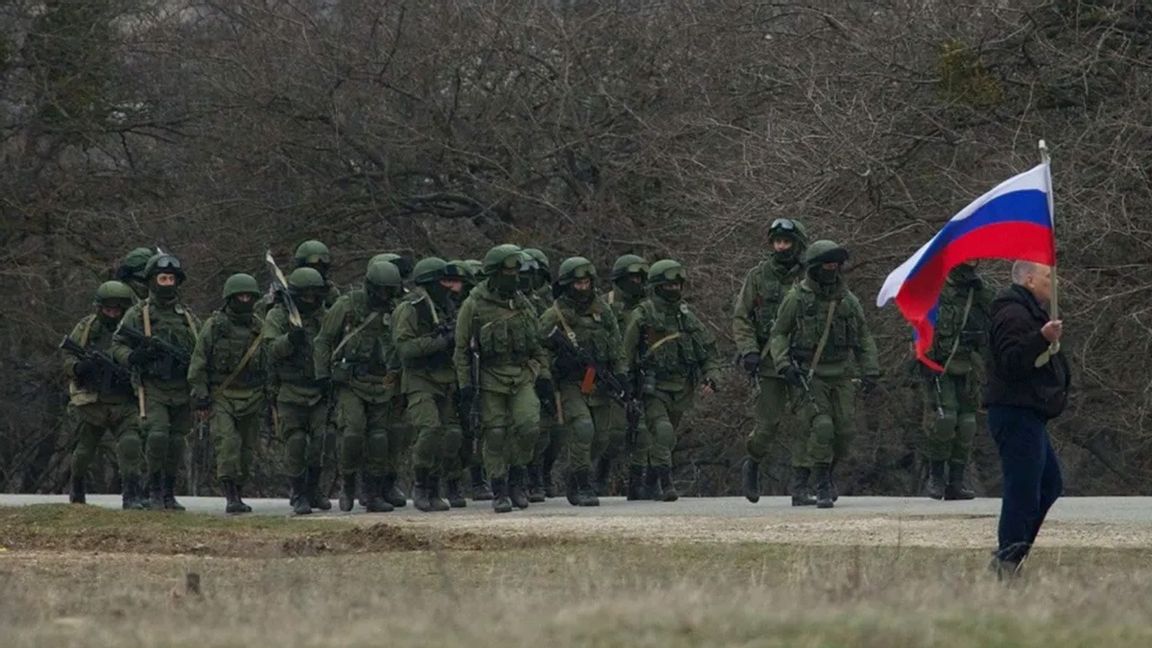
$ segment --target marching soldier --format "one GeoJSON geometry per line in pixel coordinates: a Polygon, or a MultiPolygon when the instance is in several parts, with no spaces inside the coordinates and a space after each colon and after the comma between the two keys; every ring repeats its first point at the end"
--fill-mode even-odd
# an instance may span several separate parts
{"type": "MultiPolygon", "coordinates": [[[[546,498],[555,496],[552,474],[553,466],[564,444],[567,428],[557,423],[556,406],[553,398],[541,401],[541,417],[538,436],[535,443],[533,460],[527,468],[528,488],[528,500],[533,503],[544,502],[546,498]]],[[[521,275],[521,290],[532,304],[539,317],[552,303],[551,273],[549,259],[543,251],[537,248],[526,248],[522,251],[530,259],[521,275]]]]}
{"type": "MultiPolygon", "coordinates": [[[[623,442],[626,438],[628,422],[624,405],[614,400],[609,402],[610,420],[606,451],[601,456],[596,469],[596,486],[602,488],[611,472],[612,454],[624,445],[628,451],[628,482],[627,499],[632,501],[646,499],[644,479],[650,443],[650,434],[644,422],[640,421],[629,449],[623,442]]],[[[626,330],[631,313],[646,297],[646,282],[649,265],[645,259],[637,255],[628,254],[618,257],[614,262],[611,277],[614,286],[604,299],[612,311],[622,336],[626,330]]]]}
{"type": "MultiPolygon", "coordinates": [[[[482,449],[482,430],[473,428],[467,416],[461,416],[461,422],[463,437],[460,449],[460,463],[468,469],[471,498],[475,501],[489,501],[493,499],[493,494],[484,472],[482,449]]],[[[461,302],[469,295],[475,286],[483,280],[483,263],[473,258],[460,261],[452,261],[463,271],[464,287],[459,298],[461,302]]]]}
{"type": "Polygon", "coordinates": [[[115,274],[116,279],[128,286],[134,293],[137,301],[146,299],[148,295],[147,279],[145,275],[145,268],[149,259],[153,256],[154,252],[146,247],[138,247],[127,253],[120,262],[115,274]]]}

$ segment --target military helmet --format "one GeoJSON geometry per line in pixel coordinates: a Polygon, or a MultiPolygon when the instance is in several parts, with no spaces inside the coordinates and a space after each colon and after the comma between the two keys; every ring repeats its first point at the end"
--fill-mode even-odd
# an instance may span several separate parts
{"type": "Polygon", "coordinates": [[[482,263],[484,273],[491,274],[505,268],[520,268],[522,264],[524,256],[520,247],[513,244],[501,244],[490,249],[485,255],[482,263]]]}
{"type": "Polygon", "coordinates": [[[468,282],[472,280],[472,271],[466,262],[461,260],[452,260],[446,262],[444,272],[444,278],[460,280],[464,282],[468,282]]]}
{"type": "Polygon", "coordinates": [[[683,265],[674,260],[668,259],[663,259],[652,264],[648,271],[648,284],[657,285],[678,281],[685,281],[686,277],[683,265]]]}
{"type": "Polygon", "coordinates": [[[381,253],[373,256],[369,261],[369,266],[375,263],[383,261],[394,263],[402,257],[398,254],[392,253],[381,253]]]}
{"type": "Polygon", "coordinates": [[[120,280],[135,279],[142,281],[147,278],[144,272],[149,260],[154,254],[152,250],[146,247],[139,247],[133,249],[125,255],[121,261],[116,273],[116,278],[120,280]]]}
{"type": "Polygon", "coordinates": [[[323,277],[316,269],[309,267],[301,267],[293,270],[289,275],[287,279],[289,288],[294,291],[310,289],[322,289],[327,288],[323,277]]]}
{"type": "Polygon", "coordinates": [[[559,267],[557,281],[558,285],[567,286],[579,279],[588,278],[596,279],[596,272],[594,264],[585,257],[571,257],[564,260],[559,267]]]}
{"type": "Polygon", "coordinates": [[[256,279],[250,275],[245,273],[237,273],[228,277],[225,282],[223,288],[223,299],[227,300],[234,295],[248,293],[248,294],[259,295],[261,291],[256,279]]]}
{"type": "Polygon", "coordinates": [[[539,269],[550,271],[550,267],[549,260],[545,253],[541,250],[536,248],[524,248],[522,251],[538,264],[539,269]]]}
{"type": "Polygon", "coordinates": [[[438,257],[426,257],[416,263],[413,270],[413,281],[417,284],[424,284],[436,282],[445,276],[448,263],[438,257]]]}
{"type": "Polygon", "coordinates": [[[472,281],[478,281],[483,278],[484,270],[484,265],[482,261],[475,259],[466,259],[462,262],[464,266],[471,274],[472,281]]]}
{"type": "Polygon", "coordinates": [[[94,300],[94,304],[98,306],[111,305],[110,302],[121,301],[125,307],[131,305],[135,298],[135,294],[130,287],[119,281],[105,281],[96,289],[94,300]]]}
{"type": "Polygon", "coordinates": [[[849,257],[849,253],[847,249],[830,240],[818,240],[810,245],[807,249],[804,256],[804,262],[805,266],[810,267],[820,264],[827,263],[844,263],[849,257]]]}
{"type": "Polygon", "coordinates": [[[379,261],[370,265],[366,273],[365,280],[366,283],[376,287],[401,287],[403,284],[403,279],[399,270],[394,263],[386,261],[379,261]]]}
{"type": "Polygon", "coordinates": [[[778,218],[773,221],[769,227],[769,232],[770,238],[776,236],[786,236],[792,239],[797,246],[806,246],[808,241],[805,228],[800,221],[794,219],[784,218],[778,218]]]}
{"type": "Polygon", "coordinates": [[[649,269],[649,264],[640,256],[632,254],[626,254],[617,258],[613,265],[611,277],[614,282],[630,274],[641,274],[646,275],[649,269]]]}
{"type": "Polygon", "coordinates": [[[181,282],[185,279],[185,274],[182,268],[180,260],[176,256],[165,253],[159,253],[150,257],[145,267],[144,272],[145,277],[150,279],[160,274],[172,274],[176,276],[178,281],[181,282]]]}
{"type": "Polygon", "coordinates": [[[331,264],[331,257],[328,247],[320,241],[316,240],[307,240],[300,244],[296,249],[294,255],[294,259],[297,266],[314,265],[322,264],[326,266],[331,264]]]}

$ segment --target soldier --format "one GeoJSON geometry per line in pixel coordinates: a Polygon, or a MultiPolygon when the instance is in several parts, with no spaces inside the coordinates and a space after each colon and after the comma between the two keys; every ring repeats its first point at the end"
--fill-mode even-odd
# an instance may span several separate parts
{"type": "Polygon", "coordinates": [[[518,246],[506,244],[494,247],[484,257],[484,271],[487,278],[473,290],[460,308],[455,335],[454,363],[463,403],[473,398],[481,398],[481,409],[484,463],[494,491],[493,508],[498,513],[510,512],[513,505],[522,509],[529,505],[524,489],[526,465],[532,461],[539,422],[540,395],[552,396],[553,391],[548,367],[549,359],[539,341],[538,324],[533,306],[518,290],[518,277],[526,258],[518,246]],[[474,382],[472,368],[478,370],[479,380],[474,382]]]}
{"type": "MultiPolygon", "coordinates": [[[[405,404],[401,398],[397,405],[400,409],[395,412],[395,418],[389,430],[390,441],[387,458],[387,474],[399,475],[405,462],[410,456],[414,438],[413,430],[406,420],[405,404]]],[[[383,260],[394,264],[400,272],[404,286],[401,294],[408,294],[408,282],[412,275],[414,265],[411,257],[389,252],[375,255],[369,260],[369,265],[383,260]]],[[[394,507],[406,507],[407,496],[401,488],[398,477],[388,480],[388,490],[385,496],[394,507]]]]}
{"type": "Polygon", "coordinates": [[[678,261],[664,259],[652,264],[647,275],[652,295],[636,306],[624,335],[624,370],[639,370],[643,375],[642,387],[647,425],[653,436],[649,455],[653,480],[651,496],[654,500],[675,501],[679,496],[671,480],[672,453],[682,417],[693,408],[696,391],[706,396],[715,393],[719,362],[713,337],[681,298],[686,277],[683,267],[678,261]]]}
{"type": "MultiPolygon", "coordinates": [[[[646,297],[645,285],[649,265],[644,258],[627,253],[617,258],[613,265],[612,276],[613,287],[604,299],[612,311],[622,336],[632,312],[646,297]]],[[[629,471],[627,499],[632,501],[645,499],[644,476],[648,461],[650,437],[647,427],[641,420],[628,451],[629,471]]],[[[620,448],[627,433],[627,420],[624,405],[614,400],[609,402],[610,418],[607,447],[597,465],[596,486],[602,488],[611,472],[611,456],[620,448]]]]}
{"type": "MultiPolygon", "coordinates": [[[[556,403],[554,398],[541,401],[541,413],[539,431],[535,444],[533,460],[527,468],[529,502],[536,503],[545,501],[547,497],[556,497],[552,476],[553,466],[564,444],[567,427],[557,423],[556,403]]],[[[521,275],[521,290],[533,305],[539,317],[552,303],[551,273],[549,259],[541,249],[526,247],[523,251],[530,259],[521,275]]]]}
{"type": "Polygon", "coordinates": [[[296,515],[310,514],[312,508],[331,509],[331,503],[317,491],[325,452],[322,446],[328,426],[330,385],[316,378],[312,339],[319,333],[325,312],[324,301],[330,290],[319,271],[304,266],[294,270],[288,277],[288,289],[292,303],[299,311],[302,326],[292,325],[287,300],[281,299],[269,310],[263,326],[264,351],[270,377],[277,386],[275,411],[285,446],[285,467],[291,487],[290,503],[296,515]]]}
{"type": "Polygon", "coordinates": [[[72,455],[70,503],[86,503],[85,477],[95,450],[105,433],[110,431],[116,442],[116,451],[122,483],[122,509],[144,509],[140,480],[143,466],[142,448],[130,374],[107,356],[114,332],[126,310],[130,308],[136,298],[129,286],[118,281],[108,281],[99,286],[95,295],[95,311],[79,321],[62,345],[67,352],[64,356],[64,370],[69,379],[70,408],[78,419],[77,444],[72,455]]]}
{"type": "MultiPolygon", "coordinates": [[[[800,222],[780,217],[773,221],[769,229],[771,256],[752,269],[746,276],[735,301],[732,329],[740,364],[757,386],[755,427],[746,442],[747,454],[742,471],[744,496],[753,504],[760,499],[760,464],[768,458],[772,442],[776,441],[780,422],[788,407],[788,384],[776,373],[769,356],[768,344],[772,326],[784,295],[803,275],[803,267],[800,261],[808,239],[800,222]]],[[[794,453],[791,459],[792,473],[789,489],[793,506],[812,505],[816,502],[808,485],[811,467],[807,462],[807,453],[794,453]]]]}
{"type": "Polygon", "coordinates": [[[367,269],[364,286],[340,297],[326,314],[314,344],[315,374],[317,382],[334,384],[341,435],[341,469],[343,476],[343,488],[339,503],[342,511],[350,511],[355,503],[357,470],[362,469],[361,479],[366,497],[365,504],[368,512],[390,512],[395,508],[385,497],[397,477],[388,471],[388,446],[394,442],[392,428],[397,418],[397,402],[400,396],[399,367],[392,344],[391,313],[402,290],[402,279],[395,265],[386,261],[373,263],[367,269]]]}
{"type": "MultiPolygon", "coordinates": [[[[820,240],[809,246],[804,257],[806,277],[785,295],[770,334],[770,351],[777,372],[787,381],[802,404],[798,414],[808,433],[806,449],[816,483],[816,506],[831,509],[835,498],[832,477],[833,464],[845,457],[854,430],[855,390],[850,360],[853,355],[863,375],[861,383],[866,395],[876,387],[879,374],[876,346],[865,321],[862,307],[855,295],[844,286],[841,270],[849,252],[832,241],[820,240]]],[[[793,452],[794,457],[806,450],[798,446],[793,452]]]]}
{"type": "Polygon", "coordinates": [[[369,266],[380,261],[386,261],[392,263],[396,266],[399,271],[404,282],[406,283],[411,279],[414,268],[414,263],[412,257],[394,253],[382,253],[373,256],[369,262],[369,266]]]}
{"type": "Polygon", "coordinates": [[[256,279],[249,274],[232,274],[224,283],[223,294],[224,306],[209,317],[200,330],[188,372],[188,380],[197,418],[209,421],[216,450],[216,472],[226,499],[226,513],[249,513],[252,508],[244,503],[241,496],[243,485],[249,476],[261,418],[265,408],[265,365],[261,351],[263,321],[252,312],[261,292],[256,279]]]}
{"type": "MultiPolygon", "coordinates": [[[[484,473],[482,452],[481,451],[482,441],[481,430],[472,430],[467,417],[461,416],[461,425],[464,434],[460,448],[460,464],[468,469],[470,481],[470,490],[473,501],[489,501],[493,499],[493,494],[484,473]]],[[[475,258],[461,261],[452,261],[451,264],[455,264],[464,271],[464,286],[459,298],[461,302],[467,297],[479,282],[483,280],[483,263],[475,258]]]]}
{"type": "Polygon", "coordinates": [[[416,263],[413,272],[415,287],[399,304],[393,314],[393,341],[403,366],[403,391],[407,399],[406,416],[417,434],[412,458],[415,476],[413,499],[416,509],[427,512],[467,506],[460,487],[461,466],[459,459],[462,432],[460,421],[455,370],[452,363],[452,351],[459,300],[463,289],[463,269],[436,257],[428,257],[416,263]],[[440,498],[439,482],[442,476],[447,476],[447,503],[440,498]]]}
{"type": "Polygon", "coordinates": [[[623,399],[627,393],[606,394],[602,372],[609,372],[621,386],[629,383],[621,370],[621,337],[614,312],[596,295],[594,282],[596,277],[594,265],[584,257],[571,257],[560,265],[555,291],[558,297],[539,319],[544,344],[553,354],[552,374],[556,380],[563,420],[571,432],[568,467],[567,492],[569,502],[576,506],[599,506],[599,501],[591,480],[591,468],[606,449],[611,418],[610,404],[613,396],[623,399]]]}
{"type": "Polygon", "coordinates": [[[973,370],[986,350],[986,337],[990,322],[990,309],[994,296],[976,272],[974,263],[956,266],[950,273],[939,297],[934,339],[928,356],[944,368],[941,374],[922,364],[924,403],[934,419],[927,432],[926,455],[929,464],[928,497],[935,499],[960,500],[973,499],[976,494],[965,485],[964,473],[971,454],[973,436],[977,427],[976,412],[978,407],[980,384],[973,370]]]}
{"type": "Polygon", "coordinates": [[[144,271],[148,261],[155,253],[147,247],[137,247],[125,255],[115,273],[115,278],[128,286],[134,293],[137,301],[146,299],[148,295],[148,286],[144,271]]]}
{"type": "Polygon", "coordinates": [[[193,425],[187,376],[191,353],[195,346],[199,321],[179,300],[179,287],[186,278],[179,259],[169,254],[156,254],[148,261],[145,270],[149,291],[147,299],[132,306],[125,314],[114,336],[111,352],[118,363],[132,369],[139,402],[140,428],[146,439],[146,454],[148,475],[149,509],[185,510],[174,498],[174,485],[186,451],[186,436],[193,425]]]}
{"type": "MultiPolygon", "coordinates": [[[[293,256],[294,268],[310,268],[316,270],[324,280],[326,291],[323,307],[330,308],[341,295],[339,288],[328,278],[332,261],[328,247],[323,243],[317,240],[307,240],[297,246],[293,256]]],[[[276,301],[275,296],[269,293],[256,303],[255,312],[260,318],[266,318],[267,313],[276,301]]]]}

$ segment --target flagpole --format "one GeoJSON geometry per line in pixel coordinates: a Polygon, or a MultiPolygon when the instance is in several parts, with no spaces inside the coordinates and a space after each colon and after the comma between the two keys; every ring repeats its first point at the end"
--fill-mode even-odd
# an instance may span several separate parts
{"type": "MultiPolygon", "coordinates": [[[[1045,140],[1039,140],[1038,145],[1042,163],[1046,166],[1045,171],[1047,186],[1047,197],[1049,212],[1052,222],[1053,241],[1055,244],[1055,220],[1053,188],[1051,177],[1050,155],[1045,140]]],[[[1052,321],[1059,320],[1058,289],[1058,277],[1056,260],[1054,255],[1051,271],[1051,294],[1049,314],[1052,321]]],[[[1035,364],[1038,369],[1048,363],[1052,355],[1059,352],[1060,344],[1058,340],[1049,345],[1048,349],[1037,358],[1035,364]]]]}

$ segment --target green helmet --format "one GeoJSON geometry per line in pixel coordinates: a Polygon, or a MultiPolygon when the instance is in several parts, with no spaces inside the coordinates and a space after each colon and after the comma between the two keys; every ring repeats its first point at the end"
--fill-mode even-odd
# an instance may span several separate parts
{"type": "Polygon", "coordinates": [[[848,259],[849,254],[848,250],[829,240],[818,240],[810,245],[806,251],[804,257],[804,263],[806,267],[810,267],[824,263],[843,263],[848,259]]]}
{"type": "Polygon", "coordinates": [[[485,255],[482,265],[483,272],[486,274],[491,274],[503,268],[520,268],[524,258],[523,252],[519,246],[512,244],[501,244],[490,249],[485,255]]]}
{"type": "Polygon", "coordinates": [[[558,285],[565,286],[569,285],[579,279],[588,278],[596,279],[596,272],[594,264],[586,258],[582,257],[571,257],[564,260],[560,265],[556,282],[558,285]]]}
{"type": "Polygon", "coordinates": [[[539,249],[535,248],[524,248],[522,251],[538,264],[539,268],[545,271],[550,271],[550,267],[549,260],[545,253],[539,249]]]}
{"type": "Polygon", "coordinates": [[[297,267],[321,265],[326,266],[331,265],[331,257],[328,247],[323,243],[317,240],[306,240],[295,249],[294,258],[297,267]]]}
{"type": "Polygon", "coordinates": [[[326,285],[323,277],[316,269],[309,267],[303,267],[292,270],[287,279],[289,288],[294,291],[298,291],[310,289],[325,289],[326,285]]]}
{"type": "Polygon", "coordinates": [[[792,239],[795,245],[802,248],[806,246],[808,242],[806,230],[800,221],[794,219],[784,218],[778,218],[773,221],[769,227],[769,234],[770,238],[777,236],[788,237],[792,239]]]}
{"type": "Polygon", "coordinates": [[[398,268],[393,263],[386,261],[379,261],[370,265],[366,273],[365,280],[366,284],[377,287],[401,287],[403,284],[403,279],[398,268]]]}
{"type": "Polygon", "coordinates": [[[174,274],[177,278],[178,282],[183,282],[185,275],[180,262],[178,258],[173,255],[165,253],[161,253],[152,255],[145,266],[144,273],[145,277],[150,279],[160,274],[174,274]]]}
{"type": "Polygon", "coordinates": [[[379,261],[386,261],[394,264],[398,269],[404,279],[407,279],[413,274],[414,266],[411,258],[397,253],[382,253],[374,256],[369,260],[369,265],[379,261]]]}
{"type": "Polygon", "coordinates": [[[245,273],[237,273],[228,277],[225,282],[223,288],[223,299],[227,300],[234,295],[246,293],[256,295],[260,295],[261,291],[256,279],[250,275],[245,273]]]}
{"type": "Polygon", "coordinates": [[[144,247],[137,247],[126,254],[121,261],[116,273],[116,278],[120,280],[135,279],[143,282],[147,277],[144,273],[147,263],[154,253],[151,249],[144,247]]]}
{"type": "Polygon", "coordinates": [[[417,262],[413,269],[413,281],[417,284],[426,284],[435,282],[445,277],[448,265],[449,264],[439,257],[426,257],[417,262]]]}
{"type": "Polygon", "coordinates": [[[111,302],[121,301],[121,304],[114,304],[125,307],[130,306],[135,298],[135,294],[130,287],[119,281],[112,281],[103,282],[96,290],[94,300],[94,304],[98,306],[115,305],[111,302]]]}
{"type": "Polygon", "coordinates": [[[457,279],[467,283],[473,280],[473,274],[471,269],[465,261],[459,260],[446,261],[444,272],[444,278],[457,279]]]}
{"type": "Polygon", "coordinates": [[[629,274],[648,274],[649,266],[645,259],[637,255],[631,254],[626,254],[617,258],[613,265],[611,276],[613,281],[618,280],[629,274]]]}
{"type": "Polygon", "coordinates": [[[652,264],[648,271],[648,283],[652,285],[658,285],[668,283],[675,281],[685,281],[686,277],[683,265],[674,260],[668,259],[663,259],[652,264]]]}
{"type": "Polygon", "coordinates": [[[373,256],[369,261],[369,266],[375,263],[383,261],[394,263],[402,257],[398,254],[392,253],[382,253],[373,256]]]}

